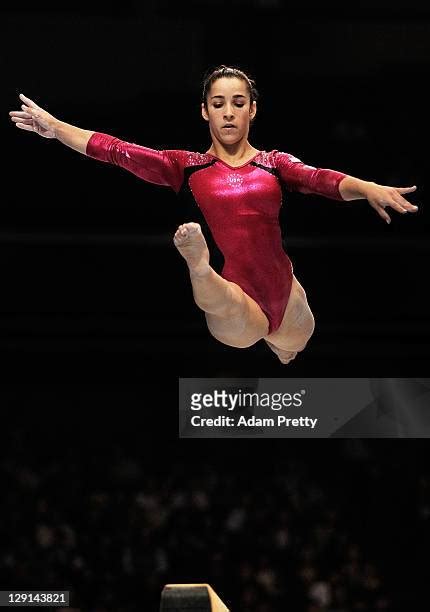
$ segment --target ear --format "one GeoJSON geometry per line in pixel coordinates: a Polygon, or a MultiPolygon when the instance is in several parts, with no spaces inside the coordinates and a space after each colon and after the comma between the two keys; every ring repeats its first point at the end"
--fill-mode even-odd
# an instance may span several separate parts
{"type": "Polygon", "coordinates": [[[209,121],[209,117],[206,109],[204,103],[201,103],[201,109],[202,117],[207,121],[209,121]]]}
{"type": "Polygon", "coordinates": [[[250,120],[252,121],[255,117],[257,110],[257,106],[256,101],[253,101],[250,108],[250,120]]]}

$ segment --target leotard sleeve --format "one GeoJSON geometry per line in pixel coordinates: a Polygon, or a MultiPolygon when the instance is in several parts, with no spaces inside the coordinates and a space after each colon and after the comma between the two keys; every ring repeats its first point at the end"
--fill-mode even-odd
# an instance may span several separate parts
{"type": "Polygon", "coordinates": [[[104,133],[96,132],[90,137],[85,151],[87,156],[122,167],[145,181],[159,185],[171,187],[177,194],[183,183],[185,151],[175,150],[157,150],[124,141],[104,133]]]}
{"type": "Polygon", "coordinates": [[[337,200],[343,200],[339,190],[339,182],[348,175],[341,172],[329,169],[318,168],[304,164],[301,160],[287,153],[274,151],[274,158],[275,166],[281,179],[291,191],[297,191],[307,194],[314,194],[337,200]]]}

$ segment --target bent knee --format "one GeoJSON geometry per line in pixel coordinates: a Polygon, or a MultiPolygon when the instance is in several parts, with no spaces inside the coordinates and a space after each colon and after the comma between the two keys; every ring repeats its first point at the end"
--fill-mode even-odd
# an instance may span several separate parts
{"type": "Polygon", "coordinates": [[[210,311],[208,306],[196,300],[196,304],[205,312],[221,319],[235,321],[239,327],[241,322],[246,320],[248,316],[248,306],[244,295],[236,294],[233,295],[229,294],[227,299],[224,298],[220,303],[216,305],[212,304],[210,311]]]}
{"type": "Polygon", "coordinates": [[[305,327],[307,334],[308,332],[309,338],[313,335],[313,334],[315,330],[315,318],[312,312],[309,310],[307,321],[305,327]]]}
{"type": "Polygon", "coordinates": [[[231,320],[229,321],[208,315],[206,316],[208,328],[213,337],[224,344],[237,348],[247,348],[253,345],[257,342],[262,339],[263,335],[255,330],[251,330],[247,324],[247,319],[231,320]]]}
{"type": "Polygon", "coordinates": [[[252,346],[261,339],[261,336],[255,337],[255,336],[251,338],[240,338],[232,339],[232,344],[229,345],[232,346],[236,348],[248,348],[252,346]]]}
{"type": "Polygon", "coordinates": [[[296,320],[293,325],[282,327],[277,331],[266,337],[276,346],[282,350],[287,350],[302,351],[306,346],[313,334],[315,329],[315,319],[308,306],[300,318],[301,319],[296,320]]]}
{"type": "Polygon", "coordinates": [[[311,311],[308,308],[308,311],[297,328],[293,334],[295,336],[299,339],[300,348],[298,348],[299,351],[303,350],[312,336],[315,330],[315,319],[311,311]]]}
{"type": "Polygon", "coordinates": [[[206,314],[206,318],[209,331],[213,337],[224,344],[237,348],[247,348],[253,345],[264,337],[264,330],[259,328],[251,323],[248,310],[241,317],[233,316],[229,318],[220,317],[206,314]]]}
{"type": "Polygon", "coordinates": [[[252,346],[261,339],[261,336],[256,337],[236,337],[233,335],[219,335],[210,330],[213,337],[222,343],[229,346],[236,348],[243,349],[248,348],[252,346]]]}

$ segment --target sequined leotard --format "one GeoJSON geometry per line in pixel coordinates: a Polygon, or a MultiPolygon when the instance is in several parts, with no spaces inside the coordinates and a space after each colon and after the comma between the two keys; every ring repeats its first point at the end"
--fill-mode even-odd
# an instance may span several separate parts
{"type": "Polygon", "coordinates": [[[148,182],[171,187],[177,194],[186,193],[192,197],[192,206],[183,222],[194,221],[200,223],[211,254],[211,266],[217,249],[222,254],[223,264],[219,272],[226,279],[234,282],[259,304],[269,321],[269,334],[280,326],[290,294],[293,272],[290,260],[283,247],[279,215],[282,202],[282,187],[304,193],[313,193],[337,200],[342,200],[339,190],[339,184],[346,174],[328,169],[321,169],[306,165],[292,155],[275,150],[270,152],[261,151],[246,163],[238,167],[233,167],[209,153],[204,154],[179,150],[156,150],[127,142],[97,131],[90,138],[87,145],[86,154],[90,157],[120,166],[148,182]]]}

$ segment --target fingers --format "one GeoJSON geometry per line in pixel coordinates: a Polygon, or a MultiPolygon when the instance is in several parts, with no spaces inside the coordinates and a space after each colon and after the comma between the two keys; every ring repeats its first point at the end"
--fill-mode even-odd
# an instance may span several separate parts
{"type": "Polygon", "coordinates": [[[30,116],[34,116],[36,111],[36,109],[28,106],[24,104],[21,105],[22,112],[24,112],[30,115],[30,116]]]}
{"type": "Polygon", "coordinates": [[[411,212],[415,212],[418,210],[418,206],[412,204],[400,195],[403,194],[410,193],[416,191],[417,187],[415,185],[410,187],[404,188],[394,188],[396,193],[395,198],[398,204],[399,204],[407,211],[411,212]]]}
{"type": "Polygon", "coordinates": [[[12,118],[24,118],[28,119],[32,117],[32,115],[31,114],[24,111],[10,111],[9,114],[12,118]]]}
{"type": "Polygon", "coordinates": [[[18,122],[23,123],[25,123],[32,122],[32,118],[23,116],[24,117],[11,117],[11,120],[16,123],[18,122]]]}
{"type": "Polygon", "coordinates": [[[18,111],[11,111],[9,114],[12,122],[19,128],[22,129],[33,131],[33,123],[34,119],[30,113],[18,111]]]}
{"type": "Polygon", "coordinates": [[[378,214],[382,217],[381,218],[385,220],[387,224],[389,224],[391,223],[391,219],[382,206],[378,206],[377,209],[378,214]]]}
{"type": "Polygon", "coordinates": [[[391,199],[386,199],[385,201],[381,201],[378,205],[382,208],[384,209],[389,206],[398,212],[402,213],[403,214],[408,212],[407,208],[403,206],[403,202],[405,202],[408,207],[409,203],[405,200],[401,199],[397,199],[396,196],[392,195],[391,199]]]}
{"type": "Polygon", "coordinates": [[[380,215],[387,222],[389,222],[389,218],[385,210],[386,207],[390,207],[402,214],[409,212],[417,212],[419,207],[411,203],[401,195],[403,194],[410,193],[416,190],[416,185],[405,188],[399,188],[384,186],[375,193],[371,203],[380,215]]]}
{"type": "Polygon", "coordinates": [[[412,204],[409,202],[404,198],[397,194],[393,196],[393,197],[397,206],[396,205],[395,209],[404,214],[404,213],[411,212],[417,212],[418,208],[417,206],[412,204]]]}
{"type": "Polygon", "coordinates": [[[31,115],[32,114],[25,112],[27,111],[10,111],[9,114],[11,116],[22,117],[26,117],[24,116],[30,117],[31,115]]]}
{"type": "Polygon", "coordinates": [[[32,119],[20,118],[14,118],[13,116],[12,120],[15,124],[19,124],[18,123],[22,124],[31,125],[33,124],[33,120],[32,119]]]}
{"type": "Polygon", "coordinates": [[[30,107],[35,109],[39,108],[37,104],[32,100],[21,93],[20,95],[19,93],[19,98],[26,104],[30,107]]]}
{"type": "Polygon", "coordinates": [[[33,117],[31,113],[24,111],[10,111],[9,114],[12,122],[14,122],[17,127],[29,131],[33,131],[33,117]]]}
{"type": "Polygon", "coordinates": [[[39,122],[44,119],[43,118],[46,113],[47,112],[40,108],[35,108],[29,107],[23,104],[21,107],[22,108],[22,112],[26,115],[26,119],[29,119],[33,121],[39,122]]]}
{"type": "Polygon", "coordinates": [[[21,123],[16,123],[16,126],[21,129],[29,131],[34,131],[32,125],[21,123]]]}
{"type": "MultiPolygon", "coordinates": [[[[409,202],[399,194],[397,188],[392,188],[396,190],[385,195],[386,200],[374,200],[371,203],[378,213],[388,224],[391,223],[391,219],[384,208],[390,207],[402,214],[410,212],[418,212],[418,206],[414,205],[409,202]]],[[[414,188],[403,188],[410,190],[414,188]]]]}
{"type": "Polygon", "coordinates": [[[406,188],[393,188],[401,194],[404,193],[409,193],[416,190],[417,188],[414,184],[414,186],[406,188]]]}
{"type": "Polygon", "coordinates": [[[22,111],[10,111],[9,114],[12,120],[16,125],[22,129],[29,129],[29,124],[33,119],[38,117],[40,113],[36,112],[42,110],[35,102],[23,94],[21,93],[19,97],[23,103],[21,106],[22,111]]]}

